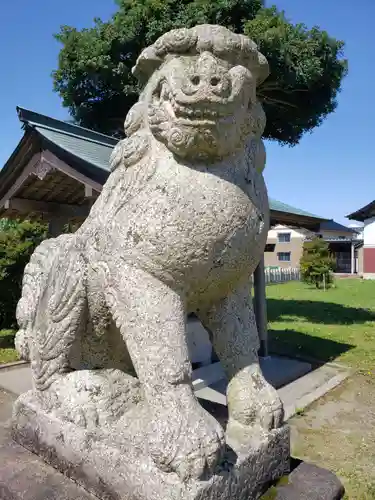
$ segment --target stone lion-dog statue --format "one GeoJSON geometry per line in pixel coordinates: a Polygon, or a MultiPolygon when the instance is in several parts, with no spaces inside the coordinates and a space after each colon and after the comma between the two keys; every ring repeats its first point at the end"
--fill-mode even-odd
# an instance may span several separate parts
{"type": "Polygon", "coordinates": [[[274,388],[266,382],[260,369],[258,355],[259,343],[251,296],[251,277],[263,254],[269,227],[269,205],[262,172],[265,164],[265,152],[261,137],[265,124],[265,116],[256,94],[257,87],[268,75],[268,63],[250,39],[218,26],[203,25],[188,29],[178,29],[167,33],[142,52],[133,70],[143,87],[139,100],[128,113],[125,123],[126,138],[117,144],[110,159],[111,173],[87,219],[75,233],[44,241],[36,250],[25,270],[22,295],[16,312],[20,328],[15,344],[22,357],[31,361],[35,396],[45,412],[71,424],[93,431],[113,426],[127,413],[144,406],[143,425],[148,453],[159,470],[176,473],[181,480],[198,479],[214,471],[223,454],[225,437],[222,427],[198,402],[192,387],[192,370],[187,347],[187,315],[194,312],[212,337],[212,343],[228,377],[227,397],[229,416],[227,431],[238,435],[266,433],[281,426],[283,419],[283,406],[274,388]]]}

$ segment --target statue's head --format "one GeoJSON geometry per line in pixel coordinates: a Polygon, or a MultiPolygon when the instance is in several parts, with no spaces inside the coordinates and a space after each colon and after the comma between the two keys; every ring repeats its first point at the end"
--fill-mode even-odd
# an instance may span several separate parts
{"type": "Polygon", "coordinates": [[[261,135],[265,125],[265,117],[262,109],[256,98],[256,88],[268,75],[268,65],[266,59],[259,52],[255,43],[245,36],[236,34],[220,26],[200,25],[193,28],[172,30],[159,38],[154,44],[143,51],[132,71],[144,87],[139,104],[130,112],[125,125],[127,134],[131,135],[135,129],[142,128],[147,125],[156,139],[166,145],[174,154],[192,161],[207,160],[224,157],[243,145],[251,134],[261,135]]]}

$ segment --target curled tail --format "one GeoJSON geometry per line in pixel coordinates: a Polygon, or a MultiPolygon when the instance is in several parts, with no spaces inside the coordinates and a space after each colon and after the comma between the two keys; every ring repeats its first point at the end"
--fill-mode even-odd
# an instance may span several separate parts
{"type": "Polygon", "coordinates": [[[57,238],[44,241],[35,251],[25,269],[22,288],[22,295],[17,307],[17,320],[20,328],[15,339],[16,348],[22,358],[31,361],[35,387],[41,390],[48,388],[58,375],[69,370],[69,356],[70,348],[76,337],[85,301],[85,267],[81,254],[76,248],[76,235],[62,235],[57,238]]]}
{"type": "Polygon", "coordinates": [[[19,328],[15,338],[15,346],[17,351],[22,359],[30,361],[30,349],[29,344],[32,339],[32,330],[41,296],[46,288],[51,267],[61,247],[61,241],[69,235],[65,235],[55,239],[49,239],[44,241],[36,248],[24,270],[22,285],[22,294],[17,306],[16,312],[16,316],[19,328]]]}

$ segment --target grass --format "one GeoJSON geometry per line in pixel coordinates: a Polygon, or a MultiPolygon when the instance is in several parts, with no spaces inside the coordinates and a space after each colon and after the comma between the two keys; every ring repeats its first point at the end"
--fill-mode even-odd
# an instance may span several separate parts
{"type": "Polygon", "coordinates": [[[15,331],[7,329],[9,330],[3,329],[5,330],[0,330],[0,364],[8,363],[13,362],[19,360],[19,357],[14,347],[14,343],[15,331]]]}
{"type": "Polygon", "coordinates": [[[375,384],[373,378],[367,375],[355,374],[345,382],[304,410],[304,414],[289,420],[292,432],[292,452],[294,456],[332,471],[338,475],[344,484],[346,491],[345,499],[375,500],[375,384]]]}
{"type": "Polygon", "coordinates": [[[270,351],[293,356],[305,356],[326,362],[336,360],[364,373],[375,373],[375,282],[356,279],[337,280],[335,287],[326,291],[318,290],[300,282],[292,282],[267,287],[270,351]]]}
{"type": "Polygon", "coordinates": [[[343,480],[347,493],[344,499],[375,500],[375,311],[375,282],[356,279],[337,280],[335,288],[324,291],[318,290],[299,282],[295,282],[267,287],[270,342],[271,351],[286,355],[312,358],[323,361],[336,361],[350,366],[354,373],[347,381],[289,421],[292,429],[292,451],[294,456],[332,470],[343,480]]]}

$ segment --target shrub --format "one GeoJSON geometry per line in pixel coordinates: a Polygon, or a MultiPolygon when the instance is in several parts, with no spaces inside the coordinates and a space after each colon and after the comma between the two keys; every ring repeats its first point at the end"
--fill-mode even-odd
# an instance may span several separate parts
{"type": "Polygon", "coordinates": [[[329,247],[327,242],[320,238],[317,237],[312,240],[304,243],[303,252],[300,263],[301,275],[303,281],[314,285],[318,288],[327,287],[332,286],[333,280],[334,260],[329,251],[329,247]]]}

